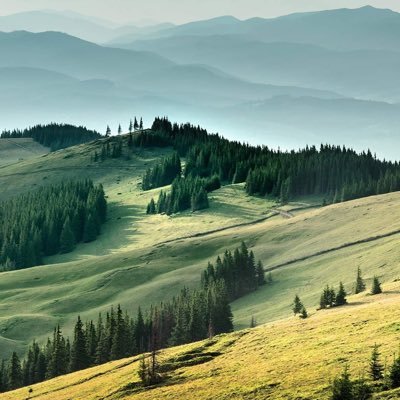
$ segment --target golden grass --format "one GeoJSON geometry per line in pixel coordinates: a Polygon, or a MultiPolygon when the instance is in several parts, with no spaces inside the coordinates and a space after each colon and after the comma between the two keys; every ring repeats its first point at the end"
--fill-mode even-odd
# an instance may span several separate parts
{"type": "MultiPolygon", "coordinates": [[[[375,343],[379,344],[383,359],[391,360],[392,355],[398,348],[400,322],[400,282],[384,285],[385,294],[377,296],[359,295],[351,297],[349,305],[336,309],[324,311],[312,311],[309,319],[303,320],[293,317],[252,329],[218,337],[204,350],[207,341],[165,350],[160,355],[161,360],[168,361],[180,354],[184,354],[197,348],[201,351],[218,352],[222,353],[205,364],[179,368],[170,373],[165,384],[143,391],[131,388],[137,381],[138,358],[122,360],[59,378],[33,386],[32,399],[45,400],[144,399],[160,400],[173,399],[261,399],[287,400],[292,399],[328,399],[330,382],[348,362],[353,378],[367,372],[370,353],[375,343]]],[[[4,394],[0,398],[6,400],[28,399],[28,388],[13,392],[4,394]]],[[[392,392],[375,398],[398,398],[399,393],[392,392]]]]}

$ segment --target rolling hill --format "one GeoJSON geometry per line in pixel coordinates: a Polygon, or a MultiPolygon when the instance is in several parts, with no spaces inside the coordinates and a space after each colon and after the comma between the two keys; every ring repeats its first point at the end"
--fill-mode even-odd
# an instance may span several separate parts
{"type": "Polygon", "coordinates": [[[233,249],[245,240],[267,269],[273,269],[274,284],[263,288],[233,303],[235,328],[246,328],[253,314],[261,324],[289,316],[291,299],[297,291],[310,309],[318,302],[321,289],[325,284],[337,285],[340,279],[345,283],[347,290],[351,291],[357,267],[361,266],[368,284],[375,274],[388,283],[398,278],[398,233],[400,229],[396,216],[400,199],[398,193],[374,197],[322,208],[308,209],[319,204],[322,199],[305,199],[301,202],[292,203],[282,211],[270,200],[246,197],[242,185],[228,185],[210,195],[211,209],[193,214],[186,212],[169,217],[165,215],[146,216],[145,207],[151,197],[156,197],[160,189],[143,193],[138,186],[144,170],[162,155],[159,150],[137,152],[128,160],[110,160],[100,164],[93,164],[90,158],[102,142],[95,142],[53,153],[0,168],[3,199],[46,184],[55,183],[78,175],[103,183],[109,202],[109,217],[102,234],[95,242],[81,245],[72,253],[50,257],[46,261],[47,265],[30,269],[3,273],[0,285],[1,318],[0,323],[0,351],[5,355],[13,348],[18,348],[21,353],[33,338],[44,340],[58,321],[69,335],[78,310],[83,319],[93,318],[113,304],[134,310],[140,305],[146,308],[155,303],[172,297],[182,286],[195,287],[199,284],[201,271],[207,266],[207,262],[228,249],[233,249]]]}
{"type": "MultiPolygon", "coordinates": [[[[159,359],[166,370],[166,382],[144,390],[139,384],[138,371],[140,357],[117,361],[1,395],[3,400],[15,400],[28,397],[43,400],[57,399],[62,400],[73,399],[149,399],[161,400],[173,398],[188,399],[253,399],[258,400],[269,398],[278,400],[289,399],[329,399],[331,380],[342,371],[344,362],[349,362],[351,375],[355,378],[367,370],[370,354],[375,343],[379,344],[382,357],[390,359],[398,345],[399,309],[398,282],[384,285],[385,294],[372,297],[361,295],[351,297],[348,306],[328,311],[312,312],[311,317],[304,321],[291,317],[253,329],[216,337],[210,340],[170,349],[161,352],[159,359]]],[[[398,389],[373,395],[375,400],[396,399],[399,395],[398,389]]]]}

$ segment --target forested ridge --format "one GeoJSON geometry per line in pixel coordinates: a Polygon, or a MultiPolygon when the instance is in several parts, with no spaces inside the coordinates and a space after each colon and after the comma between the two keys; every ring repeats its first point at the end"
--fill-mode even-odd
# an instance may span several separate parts
{"type": "Polygon", "coordinates": [[[296,151],[285,152],[271,149],[265,146],[254,146],[225,139],[217,134],[208,134],[206,130],[187,124],[183,125],[173,124],[166,118],[155,118],[151,131],[140,132],[134,141],[142,146],[172,146],[186,161],[184,176],[206,178],[217,176],[224,183],[237,183],[246,182],[246,190],[249,195],[273,196],[284,202],[301,195],[322,195],[328,203],[338,202],[400,190],[400,163],[378,160],[369,150],[359,153],[349,148],[322,144],[319,149],[312,146],[296,151]]]}
{"type": "Polygon", "coordinates": [[[101,134],[93,130],[90,130],[82,126],[79,127],[67,124],[59,124],[54,123],[46,125],[39,125],[21,130],[3,131],[0,138],[31,138],[44,146],[49,147],[53,151],[84,143],[101,138],[101,134]]]}
{"type": "Polygon", "coordinates": [[[41,264],[43,257],[53,255],[60,252],[65,253],[72,251],[77,243],[93,241],[100,232],[101,224],[105,222],[107,206],[103,189],[101,185],[95,186],[91,180],[72,181],[44,187],[0,203],[0,266],[3,271],[30,267],[41,264]]]}
{"type": "Polygon", "coordinates": [[[226,251],[222,260],[219,256],[216,261],[216,270],[212,272],[213,268],[210,263],[202,275],[201,284],[197,290],[184,288],[173,299],[151,307],[145,312],[139,307],[135,317],[131,316],[118,305],[116,309],[112,308],[104,314],[99,314],[97,321],[82,321],[78,315],[74,330],[73,339],[63,336],[60,326],[55,327],[52,338],[42,345],[34,341],[30,346],[22,363],[15,351],[8,361],[3,361],[0,367],[0,391],[7,391],[96,365],[146,352],[200,340],[233,330],[232,314],[229,302],[254,290],[265,283],[264,273],[260,262],[256,263],[254,255],[243,242],[241,247],[232,251],[226,251]]]}

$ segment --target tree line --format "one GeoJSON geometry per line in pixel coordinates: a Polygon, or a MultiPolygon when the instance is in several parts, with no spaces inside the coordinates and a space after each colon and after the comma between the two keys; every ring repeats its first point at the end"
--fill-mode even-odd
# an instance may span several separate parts
{"type": "Polygon", "coordinates": [[[152,198],[147,207],[147,214],[165,214],[169,215],[190,209],[195,212],[209,207],[208,193],[217,189],[221,186],[218,176],[214,176],[210,178],[188,177],[184,178],[178,175],[172,183],[171,189],[168,193],[164,191],[160,192],[157,202],[152,198]]]}
{"type": "Polygon", "coordinates": [[[37,190],[18,196],[6,201],[0,202],[0,267],[2,271],[26,268],[41,264],[44,256],[48,256],[60,253],[67,253],[73,250],[76,244],[80,242],[89,242],[96,239],[106,218],[107,206],[103,189],[101,185],[96,186],[88,179],[83,181],[72,181],[43,187],[37,190]]]}
{"type": "Polygon", "coordinates": [[[67,124],[60,124],[53,123],[46,125],[39,125],[21,130],[3,131],[0,138],[31,138],[44,146],[49,147],[53,151],[88,142],[100,138],[101,134],[93,130],[90,130],[82,126],[79,127],[67,124]]]}
{"type": "Polygon", "coordinates": [[[209,263],[207,269],[203,272],[202,279],[202,287],[206,289],[209,285],[222,280],[225,284],[230,301],[237,299],[255,290],[266,283],[264,268],[261,261],[256,262],[253,251],[249,251],[247,245],[243,242],[240,248],[235,249],[233,253],[227,250],[224,254],[223,258],[219,257],[216,260],[215,265],[209,263]]]}
{"type": "Polygon", "coordinates": [[[231,332],[233,328],[231,307],[229,303],[233,298],[227,287],[232,287],[229,275],[239,279],[253,280],[254,284],[242,288],[235,297],[246,294],[248,290],[255,290],[261,283],[261,272],[257,273],[253,272],[254,254],[248,250],[244,243],[232,253],[225,251],[226,256],[233,259],[235,263],[226,262],[220,274],[209,275],[210,264],[202,275],[202,285],[197,289],[183,288],[179,294],[170,300],[151,307],[146,313],[139,307],[135,317],[131,316],[118,305],[117,309],[112,308],[104,315],[100,313],[96,321],[83,322],[79,316],[76,321],[72,340],[64,336],[59,325],[54,330],[53,335],[43,346],[34,341],[30,346],[26,356],[22,362],[15,351],[8,361],[3,361],[0,370],[0,390],[5,391],[33,384],[71,372],[127,357],[172,346],[184,344],[208,338],[223,333],[231,332]]]}
{"type": "Polygon", "coordinates": [[[150,131],[142,132],[137,139],[142,147],[173,146],[180,156],[186,157],[185,176],[206,178],[216,174],[223,183],[237,183],[246,182],[246,190],[249,195],[272,196],[285,202],[296,196],[307,195],[320,195],[325,197],[327,203],[346,201],[353,199],[400,190],[400,166],[398,162],[380,161],[369,151],[358,153],[349,148],[322,144],[319,149],[313,146],[295,151],[286,152],[270,149],[265,146],[252,146],[243,143],[227,140],[216,134],[209,134],[205,129],[187,124],[181,125],[173,124],[166,118],[156,118],[150,131]]]}
{"type": "Polygon", "coordinates": [[[168,185],[172,183],[177,176],[181,176],[182,171],[181,162],[179,155],[175,152],[173,155],[162,158],[156,165],[152,168],[147,169],[142,179],[142,189],[146,191],[152,189],[168,185]]]}

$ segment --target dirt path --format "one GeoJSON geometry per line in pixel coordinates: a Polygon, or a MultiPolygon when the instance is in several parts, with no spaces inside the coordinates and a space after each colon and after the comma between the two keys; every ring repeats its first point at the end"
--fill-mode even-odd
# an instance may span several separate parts
{"type": "Polygon", "coordinates": [[[352,242],[346,243],[342,245],[323,250],[312,254],[294,259],[288,261],[271,267],[265,268],[265,271],[268,272],[290,265],[299,262],[330,253],[358,245],[376,241],[393,236],[400,234],[400,230],[397,230],[384,234],[362,239],[352,242]]]}

